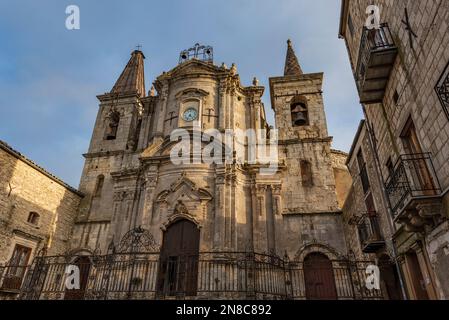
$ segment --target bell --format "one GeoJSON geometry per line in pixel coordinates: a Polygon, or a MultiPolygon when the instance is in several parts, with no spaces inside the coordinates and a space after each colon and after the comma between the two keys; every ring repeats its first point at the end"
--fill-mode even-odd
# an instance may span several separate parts
{"type": "Polygon", "coordinates": [[[307,125],[307,120],[303,112],[300,112],[292,114],[293,118],[294,119],[292,119],[295,126],[303,126],[307,125]]]}

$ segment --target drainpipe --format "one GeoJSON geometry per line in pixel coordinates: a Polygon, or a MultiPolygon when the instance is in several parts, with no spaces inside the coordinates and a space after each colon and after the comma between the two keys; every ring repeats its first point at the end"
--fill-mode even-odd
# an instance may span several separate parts
{"type": "Polygon", "coordinates": [[[362,107],[366,122],[370,146],[373,152],[375,160],[375,167],[378,179],[378,182],[381,187],[384,205],[387,209],[387,219],[389,224],[391,235],[392,235],[390,240],[391,242],[393,254],[394,263],[399,276],[399,280],[402,294],[404,300],[408,300],[405,287],[403,278],[403,274],[398,262],[397,255],[398,257],[396,245],[393,240],[393,236],[396,230],[394,224],[392,217],[393,217],[393,213],[388,196],[385,188],[384,181],[379,156],[377,150],[376,143],[373,138],[373,132],[371,128],[371,124],[368,117],[364,103],[362,107]]]}

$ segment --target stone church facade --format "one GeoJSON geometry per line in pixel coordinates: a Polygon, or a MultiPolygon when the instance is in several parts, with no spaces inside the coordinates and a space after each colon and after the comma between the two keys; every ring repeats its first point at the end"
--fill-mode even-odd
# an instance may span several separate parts
{"type": "MultiPolygon", "coordinates": [[[[291,43],[288,42],[284,76],[270,78],[270,96],[278,133],[276,169],[271,175],[262,174],[263,163],[257,162],[240,162],[233,158],[231,162],[174,164],[170,156],[178,142],[169,139],[173,131],[182,128],[191,136],[214,128],[220,132],[231,130],[265,129],[269,136],[275,131],[267,122],[262,96],[265,90],[255,78],[251,86],[241,84],[236,64],[218,66],[213,63],[212,48],[198,45],[181,53],[178,65],[156,78],[154,85],[147,93],[145,86],[143,53],[136,49],[110,92],[98,96],[100,104],[78,191],[82,195],[64,252],[49,257],[47,243],[41,243],[45,250],[34,262],[23,281],[26,288],[21,293],[21,297],[33,299],[92,298],[151,298],[175,296],[213,298],[233,297],[254,298],[333,299],[378,298],[381,294],[375,290],[368,293],[364,287],[365,261],[349,261],[341,211],[352,180],[346,166],[347,154],[331,149],[332,138],[328,133],[322,95],[323,73],[303,73],[291,43]],[[78,266],[81,273],[81,288],[67,291],[63,284],[65,277],[63,266],[70,264],[78,266]]],[[[234,148],[249,154],[247,141],[238,146],[233,140],[234,148]]]]}
{"type": "Polygon", "coordinates": [[[264,88],[255,83],[247,88],[241,84],[235,67],[215,66],[210,60],[190,59],[158,77],[155,82],[156,93],[145,94],[144,79],[144,54],[139,51],[134,51],[129,62],[111,92],[98,97],[100,104],[98,115],[80,183],[80,190],[85,196],[81,204],[71,244],[73,249],[80,248],[106,250],[111,241],[117,243],[128,230],[141,226],[149,230],[161,246],[163,239],[163,232],[174,220],[183,218],[192,221],[201,230],[200,251],[220,250],[244,251],[249,248],[258,252],[295,255],[301,253],[301,248],[313,240],[323,244],[332,244],[334,251],[344,254],[345,248],[339,217],[341,212],[337,197],[344,198],[344,186],[337,190],[336,176],[344,175],[344,154],[331,149],[332,138],[328,135],[322,97],[323,74],[303,74],[289,42],[285,76],[270,78],[270,93],[279,133],[279,169],[272,175],[264,176],[259,173],[258,165],[222,164],[196,164],[174,165],[170,159],[170,150],[176,144],[170,141],[170,134],[177,128],[193,129],[194,124],[205,130],[213,128],[222,132],[226,129],[268,129],[262,97],[264,88]],[[294,103],[304,108],[304,123],[296,124],[292,110],[294,103]],[[183,113],[190,108],[196,109],[197,122],[184,120],[183,113]]]}

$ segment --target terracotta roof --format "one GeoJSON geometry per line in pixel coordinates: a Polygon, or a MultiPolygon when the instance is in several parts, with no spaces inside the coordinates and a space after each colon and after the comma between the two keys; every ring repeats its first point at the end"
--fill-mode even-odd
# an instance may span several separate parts
{"type": "Polygon", "coordinates": [[[84,196],[80,191],[73,187],[72,187],[59,178],[49,172],[13,148],[5,142],[1,140],[0,141],[0,149],[2,149],[11,155],[20,160],[24,162],[32,167],[52,180],[56,182],[71,191],[83,197],[84,196]]]}
{"type": "Polygon", "coordinates": [[[111,91],[111,93],[118,94],[122,94],[137,93],[141,97],[145,97],[144,61],[145,57],[141,51],[136,50],[132,52],[131,57],[127,64],[111,91]]]}
{"type": "Polygon", "coordinates": [[[290,38],[287,42],[288,45],[287,50],[285,65],[284,72],[284,76],[287,76],[302,75],[303,73],[293,48],[292,45],[290,38]]]}

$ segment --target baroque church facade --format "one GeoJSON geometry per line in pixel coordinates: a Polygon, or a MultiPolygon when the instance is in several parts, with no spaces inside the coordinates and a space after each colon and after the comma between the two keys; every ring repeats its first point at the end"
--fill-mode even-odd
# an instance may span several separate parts
{"type": "MultiPolygon", "coordinates": [[[[284,75],[269,79],[271,105],[274,112],[277,132],[276,169],[269,175],[261,173],[266,163],[238,161],[234,152],[232,162],[216,163],[199,162],[175,164],[170,157],[178,142],[170,138],[175,129],[185,129],[189,136],[212,129],[218,132],[265,129],[269,136],[275,131],[268,124],[262,97],[265,89],[254,79],[252,85],[244,86],[240,81],[236,66],[214,65],[212,47],[198,45],[181,52],[178,65],[157,77],[149,91],[145,89],[144,65],[145,55],[139,50],[135,50],[111,91],[98,96],[99,108],[78,191],[70,188],[46,172],[42,173],[68,191],[71,196],[56,200],[63,205],[70,198],[70,206],[59,205],[64,209],[51,218],[54,226],[38,237],[29,225],[24,240],[10,241],[11,236],[4,234],[0,259],[8,261],[0,271],[3,281],[0,288],[15,289],[24,299],[102,299],[153,298],[174,296],[216,298],[362,299],[380,297],[379,290],[368,290],[364,286],[368,261],[352,261],[346,242],[342,208],[352,181],[346,166],[347,153],[331,149],[332,139],[328,132],[322,94],[323,73],[303,73],[290,40],[287,45],[284,75]],[[64,288],[65,266],[74,264],[80,268],[80,288],[64,288]]],[[[246,156],[250,151],[247,141],[231,149],[241,149],[246,156]]],[[[13,207],[12,200],[5,197],[5,203],[13,207]]],[[[21,226],[11,228],[11,234],[21,226]]],[[[203,141],[202,151],[208,143],[203,141]]]]}
{"type": "Polygon", "coordinates": [[[104,253],[111,242],[116,243],[130,230],[140,226],[151,233],[158,248],[164,251],[164,242],[184,243],[196,237],[191,252],[226,251],[241,252],[249,250],[261,253],[286,254],[292,257],[303,255],[310,250],[324,250],[333,257],[346,254],[340,218],[341,204],[345,191],[345,177],[345,154],[331,149],[332,138],[328,134],[322,96],[323,73],[307,74],[303,73],[289,40],[284,76],[270,78],[271,100],[279,132],[278,169],[273,175],[260,175],[259,164],[234,163],[216,164],[173,164],[169,155],[175,143],[169,140],[174,129],[183,128],[192,131],[196,125],[202,130],[216,129],[222,132],[227,130],[269,129],[262,99],[264,87],[259,86],[256,79],[248,88],[241,84],[235,65],[230,68],[214,65],[209,52],[202,58],[185,58],[174,68],[158,77],[147,96],[145,89],[144,68],[144,53],[134,50],[128,63],[110,93],[98,96],[100,105],[80,184],[80,190],[85,196],[81,203],[71,242],[72,249],[100,250],[104,253]],[[172,225],[182,220],[188,222],[172,239],[165,238],[172,225]]]}

